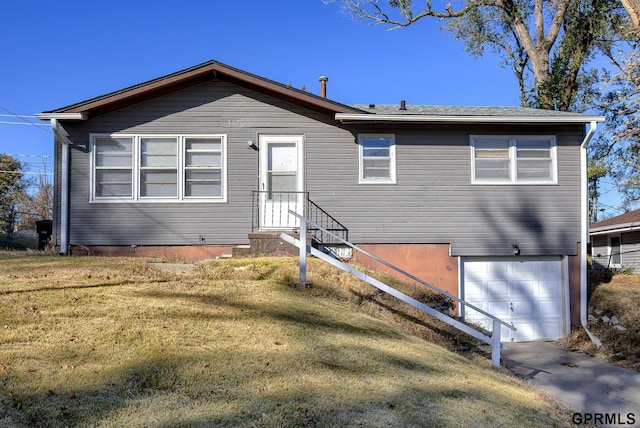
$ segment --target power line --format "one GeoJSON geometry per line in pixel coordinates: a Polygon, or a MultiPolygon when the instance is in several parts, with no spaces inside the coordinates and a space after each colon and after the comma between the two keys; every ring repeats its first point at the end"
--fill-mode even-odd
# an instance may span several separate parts
{"type": "Polygon", "coordinates": [[[0,170],[0,173],[15,174],[19,174],[38,175],[53,175],[53,173],[41,172],[20,171],[14,171],[4,170],[0,170]]]}
{"type": "Polygon", "coordinates": [[[18,122],[4,121],[0,121],[0,124],[13,125],[29,125],[39,127],[48,127],[51,125],[47,124],[41,124],[29,122],[24,123],[18,122]]]}
{"type": "Polygon", "coordinates": [[[27,115],[9,114],[0,114],[0,117],[11,117],[28,118],[38,118],[35,116],[27,115]]]}
{"type": "MultiPolygon", "coordinates": [[[[4,107],[0,106],[0,109],[5,111],[20,120],[26,123],[36,127],[38,129],[40,129],[48,133],[52,133],[51,129],[47,129],[43,128],[41,124],[39,124],[32,122],[28,120],[22,115],[20,115],[4,107]]],[[[8,123],[17,124],[16,122],[6,122],[8,123]]]]}

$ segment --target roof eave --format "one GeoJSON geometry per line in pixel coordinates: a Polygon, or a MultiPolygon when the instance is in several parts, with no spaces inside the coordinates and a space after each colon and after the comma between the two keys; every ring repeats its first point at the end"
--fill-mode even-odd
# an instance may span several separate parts
{"type": "Polygon", "coordinates": [[[587,124],[591,122],[604,122],[605,118],[601,116],[592,116],[588,115],[567,117],[541,116],[469,116],[425,115],[401,115],[367,114],[337,113],[335,118],[343,123],[372,122],[396,122],[435,123],[535,123],[547,124],[549,123],[564,124],[587,124]]]}
{"type": "Polygon", "coordinates": [[[598,227],[596,228],[590,228],[589,233],[592,235],[598,235],[628,231],[640,230],[640,225],[636,222],[630,222],[632,223],[618,224],[598,227]]]}
{"type": "Polygon", "coordinates": [[[291,88],[274,81],[240,70],[215,61],[209,61],[197,66],[119,90],[78,103],[47,112],[43,112],[40,116],[46,117],[55,114],[63,114],[78,113],[82,114],[87,118],[103,114],[123,108],[181,89],[214,79],[226,80],[256,90],[268,93],[277,97],[304,105],[312,109],[330,114],[337,113],[354,113],[360,110],[306,92],[291,88]]]}
{"type": "Polygon", "coordinates": [[[40,120],[49,120],[53,119],[60,120],[87,120],[88,116],[84,113],[49,113],[47,112],[45,113],[36,114],[36,118],[40,120]]]}

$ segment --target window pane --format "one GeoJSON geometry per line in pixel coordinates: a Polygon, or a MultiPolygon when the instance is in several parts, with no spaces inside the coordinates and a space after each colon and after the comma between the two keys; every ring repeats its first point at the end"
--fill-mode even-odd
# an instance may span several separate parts
{"type": "Polygon", "coordinates": [[[552,169],[553,165],[552,159],[551,144],[551,140],[519,139],[517,142],[517,176],[518,180],[549,180],[553,178],[553,173],[552,169]]]}
{"type": "Polygon", "coordinates": [[[475,166],[475,179],[500,180],[510,180],[510,159],[476,159],[475,166]]]}
{"type": "Polygon", "coordinates": [[[187,138],[185,141],[186,151],[220,151],[222,148],[222,142],[220,138],[187,138]]]}
{"type": "Polygon", "coordinates": [[[297,179],[295,174],[275,174],[270,172],[268,175],[268,181],[269,179],[268,188],[273,192],[295,192],[297,189],[296,183],[297,179]]]}
{"type": "Polygon", "coordinates": [[[96,138],[94,147],[95,153],[95,164],[99,167],[126,167],[131,168],[132,164],[132,138],[96,138]]]}
{"type": "Polygon", "coordinates": [[[508,150],[510,146],[510,137],[491,136],[493,137],[478,137],[474,138],[474,145],[476,149],[485,150],[508,150]]]}
{"type": "Polygon", "coordinates": [[[204,167],[214,167],[221,168],[222,153],[206,152],[187,152],[186,159],[186,166],[189,167],[197,166],[204,167]]]}
{"type": "Polygon", "coordinates": [[[101,169],[95,171],[95,197],[132,197],[132,175],[131,170],[115,169],[117,170],[101,169]]]}
{"type": "Polygon", "coordinates": [[[390,161],[382,159],[363,159],[363,179],[371,179],[390,178],[390,161]]]}
{"type": "Polygon", "coordinates": [[[185,158],[184,162],[185,166],[184,176],[185,184],[185,197],[214,197],[218,198],[222,197],[222,163],[223,159],[222,148],[222,139],[218,137],[214,138],[185,138],[185,158]]]}
{"type": "Polygon", "coordinates": [[[371,149],[380,148],[389,148],[391,144],[390,138],[386,137],[380,137],[378,138],[361,138],[360,142],[364,148],[373,148],[371,149]]]}
{"type": "Polygon", "coordinates": [[[270,143],[268,146],[269,153],[268,160],[268,171],[297,171],[297,149],[295,143],[270,143]]]}
{"type": "Polygon", "coordinates": [[[484,158],[499,159],[509,158],[509,150],[493,150],[477,149],[476,147],[475,154],[476,159],[480,158],[484,158]]]}
{"type": "Polygon", "coordinates": [[[518,139],[516,144],[519,150],[520,149],[550,150],[551,146],[551,140],[545,139],[544,140],[538,139],[518,139]]]}
{"type": "Polygon", "coordinates": [[[518,179],[552,179],[552,163],[550,159],[518,159],[517,168],[518,179]]]}
{"type": "Polygon", "coordinates": [[[206,181],[211,182],[215,181],[220,182],[221,180],[221,170],[207,169],[200,169],[196,170],[186,170],[186,179],[191,182],[198,181],[206,181]]]}
{"type": "Polygon", "coordinates": [[[143,138],[140,143],[141,155],[141,167],[160,167],[177,168],[177,140],[173,138],[143,138]]]}
{"type": "Polygon", "coordinates": [[[392,148],[392,138],[386,137],[365,137],[360,139],[361,151],[362,179],[376,181],[387,181],[391,178],[392,148]]]}
{"type": "Polygon", "coordinates": [[[218,198],[222,197],[222,186],[220,182],[215,183],[215,182],[208,183],[202,182],[187,182],[185,190],[186,196],[193,197],[214,197],[218,198]]]}
{"type": "Polygon", "coordinates": [[[142,170],[140,173],[140,196],[147,197],[177,197],[177,174],[176,170],[142,170]]]}

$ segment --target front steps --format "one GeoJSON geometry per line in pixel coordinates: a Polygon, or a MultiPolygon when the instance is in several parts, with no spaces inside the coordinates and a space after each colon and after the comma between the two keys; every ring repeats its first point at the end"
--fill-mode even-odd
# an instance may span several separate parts
{"type": "MultiPolygon", "coordinates": [[[[281,231],[277,232],[261,232],[251,233],[248,235],[249,241],[249,245],[241,245],[237,246],[232,249],[232,257],[237,258],[263,256],[294,256],[299,254],[299,248],[284,241],[280,237],[281,231]]],[[[299,239],[299,233],[285,232],[296,239],[299,239]]],[[[312,245],[312,237],[309,233],[307,236],[307,245],[312,245]]]]}

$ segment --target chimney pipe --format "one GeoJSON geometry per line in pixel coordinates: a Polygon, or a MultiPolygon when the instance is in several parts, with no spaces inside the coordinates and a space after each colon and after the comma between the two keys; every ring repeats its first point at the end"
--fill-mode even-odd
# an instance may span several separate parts
{"type": "Polygon", "coordinates": [[[328,80],[329,80],[327,76],[320,76],[318,80],[319,80],[320,84],[320,95],[322,98],[326,98],[327,96],[326,91],[326,87],[328,80]]]}
{"type": "Polygon", "coordinates": [[[400,102],[400,106],[399,110],[407,110],[406,107],[406,102],[405,100],[401,100],[400,102]]]}

